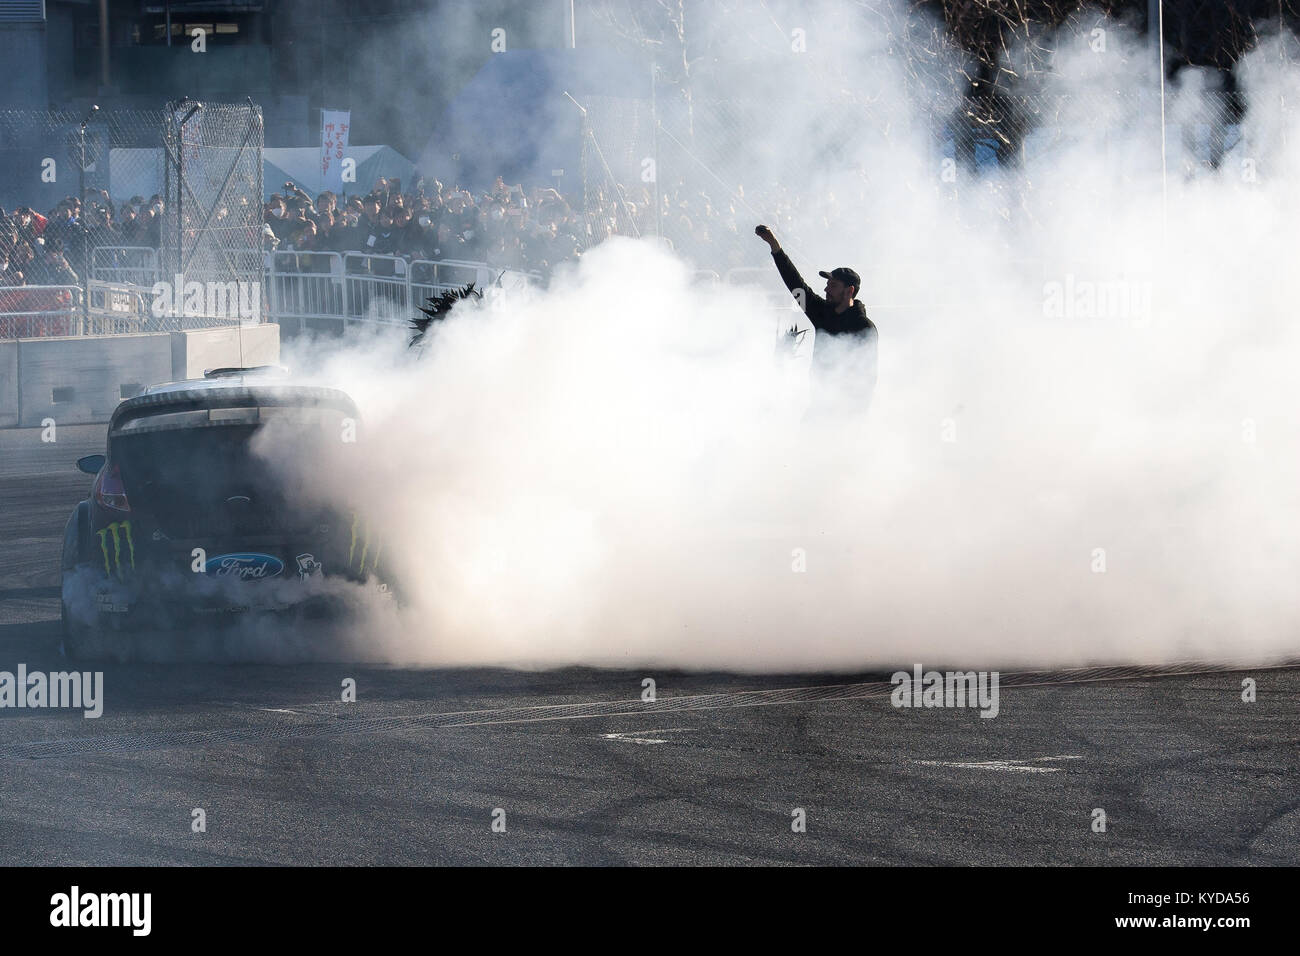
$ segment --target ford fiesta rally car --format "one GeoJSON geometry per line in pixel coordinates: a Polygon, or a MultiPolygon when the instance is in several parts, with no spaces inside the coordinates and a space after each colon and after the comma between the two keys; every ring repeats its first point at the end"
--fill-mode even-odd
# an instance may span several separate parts
{"type": "Polygon", "coordinates": [[[129,634],[165,632],[181,648],[194,633],[248,622],[251,617],[291,625],[336,617],[344,611],[336,581],[345,580],[388,594],[382,579],[382,548],[364,514],[314,503],[286,474],[308,474],[331,454],[343,454],[357,426],[357,409],[349,396],[337,389],[292,383],[282,369],[219,369],[202,379],[152,386],[115,408],[107,433],[107,454],[82,457],[76,465],[95,477],[88,498],[78,504],[67,522],[62,550],[61,605],[65,653],[72,657],[122,654],[129,634]],[[273,454],[259,453],[256,438],[266,430],[273,454]],[[290,469],[272,466],[272,459],[293,464],[290,469]]]}

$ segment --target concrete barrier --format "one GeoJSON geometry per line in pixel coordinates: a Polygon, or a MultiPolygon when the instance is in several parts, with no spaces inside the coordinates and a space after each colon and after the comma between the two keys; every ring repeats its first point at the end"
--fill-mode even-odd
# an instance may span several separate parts
{"type": "Polygon", "coordinates": [[[0,341],[0,428],[16,427],[19,419],[18,354],[17,341],[0,341]]]}
{"type": "Polygon", "coordinates": [[[19,388],[18,424],[23,427],[36,427],[48,416],[60,424],[106,422],[119,401],[135,394],[145,385],[167,380],[171,377],[172,363],[169,335],[165,333],[83,337],[23,339],[17,341],[19,388]]]}
{"type": "Polygon", "coordinates": [[[18,423],[18,342],[0,342],[0,428],[14,428],[18,423]]]}
{"type": "Polygon", "coordinates": [[[269,323],[242,328],[228,328],[172,332],[172,378],[178,380],[202,377],[209,369],[228,367],[249,367],[279,363],[280,349],[279,324],[269,323]]]}
{"type": "Polygon", "coordinates": [[[38,427],[47,416],[62,425],[107,422],[118,403],[148,385],[203,376],[211,368],[276,364],[279,360],[279,325],[266,324],[242,329],[228,328],[179,332],[29,339],[0,342],[0,427],[38,427]]]}

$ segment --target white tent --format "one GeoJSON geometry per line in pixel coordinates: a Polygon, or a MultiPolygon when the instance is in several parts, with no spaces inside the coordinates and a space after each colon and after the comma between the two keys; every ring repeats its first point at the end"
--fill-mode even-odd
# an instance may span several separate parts
{"type": "MultiPolygon", "coordinates": [[[[276,192],[283,192],[283,184],[290,180],[313,196],[325,188],[322,182],[319,147],[301,147],[297,148],[264,148],[264,193],[266,198],[276,192]]],[[[343,183],[343,191],[349,195],[368,193],[378,178],[400,177],[404,188],[411,184],[414,177],[414,165],[397,151],[387,146],[349,146],[346,156],[356,161],[356,183],[343,183]]]]}

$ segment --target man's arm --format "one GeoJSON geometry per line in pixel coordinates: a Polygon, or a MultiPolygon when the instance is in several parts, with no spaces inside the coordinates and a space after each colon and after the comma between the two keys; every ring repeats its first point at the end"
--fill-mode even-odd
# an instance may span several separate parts
{"type": "Polygon", "coordinates": [[[821,314],[826,308],[826,302],[804,280],[789,258],[784,252],[769,227],[765,225],[758,225],[754,232],[769,245],[775,263],[782,280],[793,294],[806,315],[816,323],[816,316],[821,314]]]}

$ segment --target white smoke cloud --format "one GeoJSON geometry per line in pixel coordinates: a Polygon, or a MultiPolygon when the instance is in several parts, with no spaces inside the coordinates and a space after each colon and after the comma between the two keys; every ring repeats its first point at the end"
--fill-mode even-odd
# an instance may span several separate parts
{"type": "MultiPolygon", "coordinates": [[[[1003,176],[1028,188],[1026,202],[962,173],[947,199],[921,121],[883,137],[866,130],[853,155],[869,173],[864,202],[840,234],[819,225],[818,196],[854,205],[862,183],[838,166],[808,166],[808,209],[791,252],[804,275],[845,263],[863,272],[867,309],[880,328],[880,377],[869,414],[853,409],[822,425],[798,424],[797,398],[772,352],[786,315],[772,310],[757,291],[693,287],[688,266],[648,241],[612,240],[592,250],[543,295],[457,308],[416,361],[394,334],[290,350],[287,361],[351,392],[366,415],[364,466],[311,467],[301,478],[327,499],[370,506],[407,605],[358,630],[356,640],[396,662],[444,665],[658,665],[755,671],[853,670],[918,661],[974,668],[1199,658],[1261,661],[1294,655],[1297,571],[1296,336],[1287,259],[1298,197],[1284,175],[1299,137],[1269,105],[1298,78],[1276,69],[1278,48],[1265,44],[1241,68],[1252,108],[1244,128],[1261,176],[1250,182],[1236,153],[1217,170],[1185,178],[1173,143],[1166,233],[1153,79],[1132,67],[1136,40],[1111,27],[1112,68],[1081,41],[1064,44],[1052,93],[1082,93],[1112,81],[1134,91],[1099,125],[1078,116],[1077,133],[1003,176]]],[[[895,62],[861,62],[858,80],[890,103],[908,103],[895,62]]],[[[814,154],[823,118],[813,113],[778,134],[814,154]]],[[[1167,92],[1172,116],[1193,105],[1195,72],[1167,92]]],[[[753,238],[753,265],[771,265],[760,240],[753,238]]]]}

